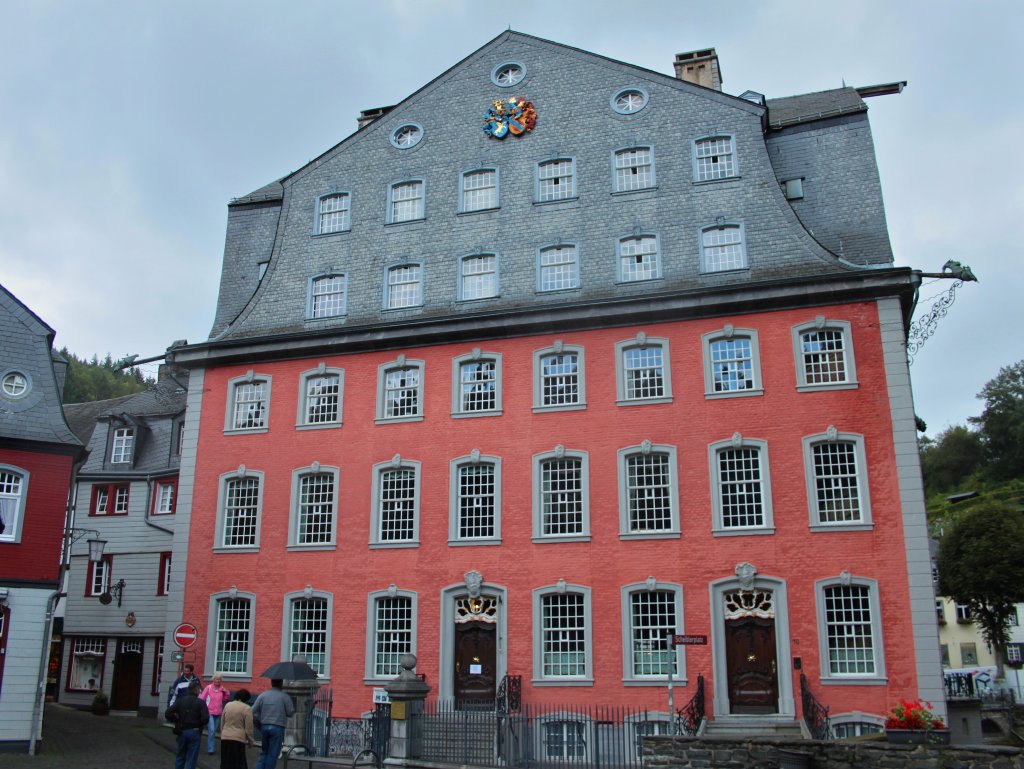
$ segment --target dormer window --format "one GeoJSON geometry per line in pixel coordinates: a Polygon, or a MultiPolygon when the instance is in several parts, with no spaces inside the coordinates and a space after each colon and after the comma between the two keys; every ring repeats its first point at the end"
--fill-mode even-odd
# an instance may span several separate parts
{"type": "Polygon", "coordinates": [[[132,459],[134,440],[134,430],[131,428],[117,428],[114,433],[111,450],[110,462],[113,464],[121,464],[130,463],[132,459]]]}

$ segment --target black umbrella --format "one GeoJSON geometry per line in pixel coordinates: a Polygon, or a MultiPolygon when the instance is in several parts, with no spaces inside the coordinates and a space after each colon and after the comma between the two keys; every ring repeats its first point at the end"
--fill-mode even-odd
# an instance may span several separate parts
{"type": "Polygon", "coordinates": [[[318,677],[318,673],[304,661],[282,661],[272,665],[261,674],[264,677],[275,679],[302,680],[312,680],[318,677]]]}

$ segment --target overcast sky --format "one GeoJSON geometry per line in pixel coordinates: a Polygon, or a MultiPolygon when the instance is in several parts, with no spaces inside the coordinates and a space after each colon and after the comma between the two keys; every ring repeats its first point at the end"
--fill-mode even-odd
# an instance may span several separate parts
{"type": "MultiPolygon", "coordinates": [[[[910,81],[903,94],[870,99],[870,113],[896,263],[936,273],[948,258],[970,265],[981,283],[965,285],[912,365],[917,410],[932,434],[981,411],[975,394],[1003,366],[1024,358],[1020,235],[1014,233],[1024,222],[1024,109],[1020,95],[1024,3],[1004,2],[762,0],[754,2],[672,0],[480,2],[476,0],[302,1],[0,0],[0,281],[57,331],[56,344],[79,354],[158,356],[174,339],[205,340],[213,321],[228,202],[302,166],[352,132],[360,109],[396,103],[508,28],[670,74],[675,53],[716,46],[728,94],[753,89],[771,98],[838,87],[910,81]]],[[[917,314],[923,315],[950,284],[943,280],[923,286],[917,314]]]]}

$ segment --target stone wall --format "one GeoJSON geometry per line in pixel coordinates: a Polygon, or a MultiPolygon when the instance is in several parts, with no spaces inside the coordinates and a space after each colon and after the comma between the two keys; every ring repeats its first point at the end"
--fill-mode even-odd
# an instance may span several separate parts
{"type": "Polygon", "coordinates": [[[1024,751],[1018,748],[995,746],[975,746],[965,747],[894,745],[879,741],[847,741],[825,742],[769,738],[738,740],[719,738],[647,737],[644,741],[644,769],[780,769],[780,751],[797,751],[810,755],[809,769],[1024,769],[1024,751]]]}

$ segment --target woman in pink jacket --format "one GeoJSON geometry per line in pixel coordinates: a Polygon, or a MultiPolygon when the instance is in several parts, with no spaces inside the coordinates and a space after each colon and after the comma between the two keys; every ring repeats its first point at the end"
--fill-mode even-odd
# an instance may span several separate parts
{"type": "Polygon", "coordinates": [[[221,716],[225,706],[230,699],[230,693],[223,685],[223,679],[221,673],[215,673],[210,684],[205,687],[199,697],[206,703],[209,711],[208,736],[207,753],[212,755],[215,751],[215,736],[220,726],[221,716]]]}

